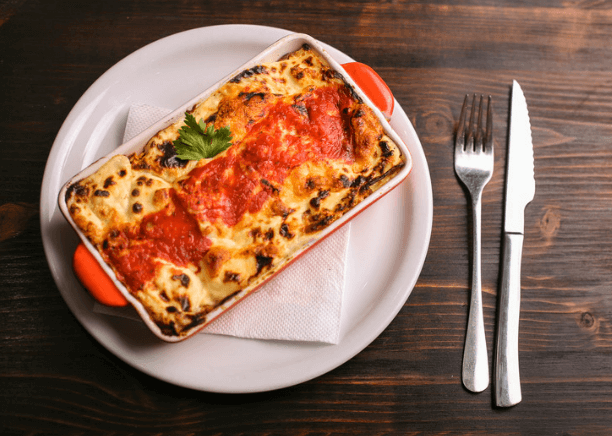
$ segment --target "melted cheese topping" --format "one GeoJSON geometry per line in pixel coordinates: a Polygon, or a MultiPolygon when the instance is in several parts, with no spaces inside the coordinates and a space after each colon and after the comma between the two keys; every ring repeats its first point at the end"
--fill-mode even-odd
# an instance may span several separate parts
{"type": "Polygon", "coordinates": [[[330,67],[309,47],[305,46],[276,62],[260,65],[242,72],[192,109],[194,117],[218,128],[230,126],[233,143],[229,149],[211,159],[184,161],[177,158],[172,143],[179,135],[184,119],[157,133],[137,155],[113,157],[94,174],[72,185],[67,194],[67,203],[72,217],[126,287],[143,305],[165,335],[185,337],[206,322],[206,315],[238,291],[254,289],[273,273],[279,270],[324,229],[385,183],[405,165],[405,158],[384,131],[374,113],[330,67]]]}

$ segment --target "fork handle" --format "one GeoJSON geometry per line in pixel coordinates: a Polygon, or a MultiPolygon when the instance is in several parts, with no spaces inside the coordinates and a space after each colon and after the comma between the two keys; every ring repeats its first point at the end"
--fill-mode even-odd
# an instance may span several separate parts
{"type": "Polygon", "coordinates": [[[519,233],[505,233],[504,238],[502,276],[499,300],[498,334],[496,347],[495,368],[495,398],[497,406],[508,407],[519,403],[522,398],[519,372],[518,337],[519,333],[520,301],[521,284],[520,286],[522,249],[524,236],[519,233]]]}
{"type": "Polygon", "coordinates": [[[489,369],[483,315],[483,309],[481,283],[481,194],[474,196],[472,203],[473,209],[473,250],[472,287],[467,329],[464,350],[462,373],[462,379],[465,387],[473,392],[481,392],[486,389],[489,383],[489,369]]]}

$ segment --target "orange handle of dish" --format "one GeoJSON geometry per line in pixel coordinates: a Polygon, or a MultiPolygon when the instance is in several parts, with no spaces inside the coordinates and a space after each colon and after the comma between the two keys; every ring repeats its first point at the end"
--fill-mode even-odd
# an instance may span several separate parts
{"type": "Polygon", "coordinates": [[[74,252],[73,261],[73,268],[77,277],[82,284],[97,301],[103,304],[110,306],[119,307],[128,305],[128,301],[119,290],[111,279],[102,268],[97,260],[86,247],[83,243],[80,243],[74,252]]]}
{"type": "Polygon", "coordinates": [[[381,111],[386,118],[390,119],[394,109],[394,98],[391,91],[387,85],[377,73],[370,66],[357,62],[352,62],[341,65],[345,70],[370,99],[381,111]]]}
{"type": "MultiPolygon", "coordinates": [[[[73,268],[78,279],[93,297],[100,303],[110,306],[119,307],[129,305],[126,299],[100,265],[97,260],[81,242],[73,255],[73,268]]],[[[355,82],[381,111],[386,118],[390,120],[394,107],[394,98],[388,86],[372,68],[359,62],[352,62],[341,65],[355,82]]]]}

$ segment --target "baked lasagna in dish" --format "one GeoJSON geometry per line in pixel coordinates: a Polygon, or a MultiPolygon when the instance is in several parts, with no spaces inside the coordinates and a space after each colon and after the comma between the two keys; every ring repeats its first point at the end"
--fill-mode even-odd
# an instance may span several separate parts
{"type": "Polygon", "coordinates": [[[69,184],[65,192],[65,203],[71,219],[128,292],[144,309],[162,338],[173,341],[182,339],[201,329],[215,310],[223,308],[234,295],[250,293],[322,236],[325,230],[410,165],[410,156],[388,135],[379,116],[317,49],[304,45],[273,62],[265,62],[245,69],[193,106],[179,119],[150,138],[144,147],[130,154],[112,156],[94,173],[69,184]],[[174,143],[179,139],[187,115],[213,129],[230,128],[231,146],[215,156],[196,160],[184,160],[178,157],[174,143]]]}

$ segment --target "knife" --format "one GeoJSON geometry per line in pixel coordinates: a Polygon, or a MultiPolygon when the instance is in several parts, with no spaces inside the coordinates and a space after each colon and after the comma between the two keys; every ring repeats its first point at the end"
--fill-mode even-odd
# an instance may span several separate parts
{"type": "Polygon", "coordinates": [[[521,281],[521,263],[524,234],[524,211],[527,204],[533,200],[535,193],[534,162],[530,121],[525,97],[519,84],[513,80],[511,100],[511,108],[506,177],[503,247],[503,258],[499,304],[498,328],[495,359],[495,397],[497,406],[506,407],[518,404],[522,400],[519,371],[518,345],[521,281]]]}

